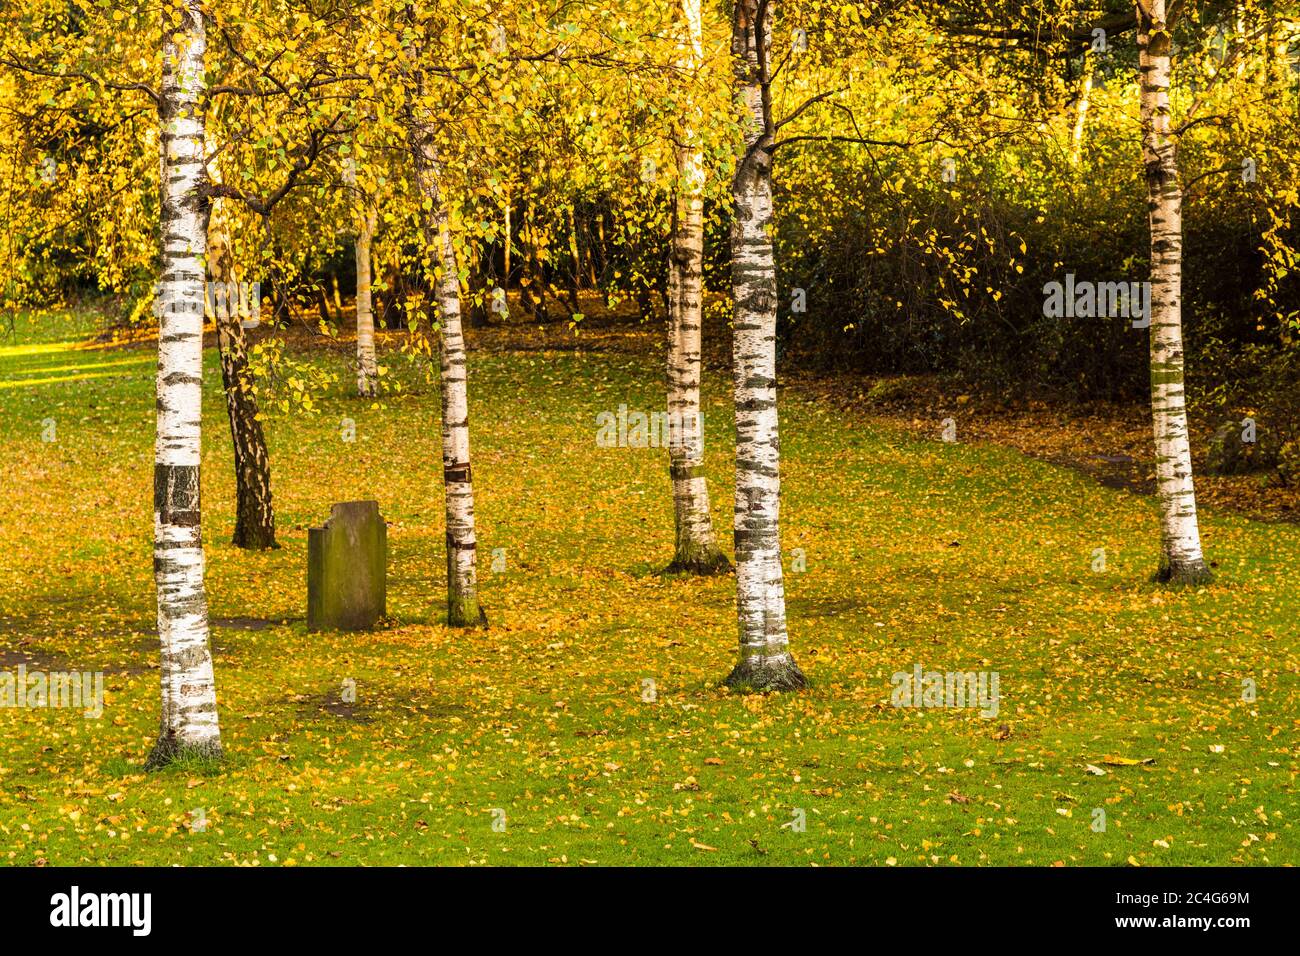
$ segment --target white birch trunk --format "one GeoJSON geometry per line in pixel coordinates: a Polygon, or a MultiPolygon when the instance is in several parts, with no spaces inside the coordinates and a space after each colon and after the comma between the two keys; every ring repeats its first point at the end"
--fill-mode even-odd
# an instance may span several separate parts
{"type": "Polygon", "coordinates": [[[161,655],[161,733],[147,763],[158,767],[183,754],[219,756],[221,751],[205,592],[200,499],[200,445],[202,346],[206,264],[205,135],[201,101],[204,88],[205,30],[200,0],[183,0],[176,23],[164,12],[162,97],[160,107],[160,142],[163,155],[161,230],[162,261],[154,489],[155,521],[154,559],[161,655]]]}
{"type": "Polygon", "coordinates": [[[354,245],[356,272],[356,316],[357,380],[358,394],[362,397],[374,397],[378,390],[378,372],[374,337],[372,247],[377,224],[377,215],[368,198],[358,188],[354,169],[345,166],[344,177],[347,185],[355,190],[357,195],[357,235],[354,245]]]}
{"type": "Polygon", "coordinates": [[[417,184],[425,201],[421,214],[425,240],[440,271],[435,289],[441,325],[440,344],[443,466],[445,495],[448,590],[448,621],[451,626],[472,626],[486,623],[486,616],[479,604],[476,577],[476,544],[469,432],[466,352],[461,320],[459,275],[448,208],[442,195],[441,172],[431,131],[418,115],[412,115],[411,141],[417,184]]]}
{"type": "MultiPolygon", "coordinates": [[[[730,563],[716,546],[704,467],[704,439],[700,400],[702,317],[703,219],[703,156],[695,142],[698,137],[698,110],[689,106],[682,131],[683,144],[677,155],[679,181],[669,273],[667,385],[667,409],[670,426],[669,453],[675,520],[675,554],[668,571],[707,574],[730,571],[730,563]]],[[[701,0],[681,0],[689,37],[679,64],[684,72],[695,75],[703,59],[701,0]]]]}
{"type": "Polygon", "coordinates": [[[504,270],[504,277],[502,283],[503,289],[508,289],[510,280],[511,268],[512,222],[512,199],[508,194],[505,198],[504,219],[504,244],[503,248],[504,260],[503,264],[504,270]]]}
{"type": "Polygon", "coordinates": [[[368,210],[359,217],[358,232],[355,243],[356,285],[357,384],[359,396],[374,397],[377,393],[378,368],[375,348],[372,285],[372,244],[376,218],[368,210]]]}
{"type": "Polygon", "coordinates": [[[1077,166],[1081,159],[1086,129],[1087,115],[1089,111],[1095,70],[1095,57],[1090,48],[1083,53],[1082,73],[1074,127],[1072,132],[1070,162],[1072,166],[1077,166]]]}
{"type": "Polygon", "coordinates": [[[774,4],[755,0],[735,0],[732,43],[736,97],[744,111],[745,153],[738,163],[733,183],[734,217],[731,235],[733,293],[735,301],[733,353],[735,384],[736,473],[734,529],[740,659],[726,681],[732,687],[760,690],[796,689],[805,685],[805,678],[789,653],[779,537],[779,449],[775,356],[777,296],[774,254],[771,238],[773,214],[771,155],[774,133],[765,87],[770,80],[771,15],[774,4]]]}
{"type": "Polygon", "coordinates": [[[1210,580],[1211,575],[1203,558],[1198,526],[1184,391],[1184,356],[1181,319],[1182,193],[1176,161],[1176,143],[1170,128],[1171,37],[1167,22],[1167,0],[1141,0],[1137,6],[1140,83],[1140,109],[1151,240],[1150,370],[1157,485],[1162,535],[1162,553],[1157,576],[1158,580],[1192,583],[1210,580]]]}

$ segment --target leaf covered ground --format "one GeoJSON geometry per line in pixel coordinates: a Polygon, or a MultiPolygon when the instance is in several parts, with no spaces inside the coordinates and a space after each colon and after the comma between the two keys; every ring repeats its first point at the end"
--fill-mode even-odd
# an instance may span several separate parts
{"type": "MultiPolygon", "coordinates": [[[[225,763],[141,771],[158,722],[151,499],[154,351],[147,345],[86,349],[67,339],[68,316],[26,316],[0,345],[0,445],[6,477],[0,516],[0,670],[104,670],[108,696],[102,719],[62,709],[0,709],[0,858],[16,864],[961,864],[1281,864],[1298,862],[1300,528],[1209,511],[1201,523],[1218,582],[1192,591],[1149,584],[1158,533],[1154,503],[994,445],[931,442],[786,390],[782,393],[783,527],[792,649],[812,684],[798,695],[737,697],[719,686],[735,658],[734,581],[661,577],[673,540],[665,451],[596,446],[598,412],[662,407],[661,358],[614,351],[472,350],[471,415],[485,630],[449,631],[440,620],[445,584],[436,392],[414,368],[394,360],[390,377],[406,386],[376,409],[338,389],[316,399],[317,415],[267,411],[281,550],[253,555],[232,548],[233,476],[215,353],[207,350],[204,417],[204,527],[225,763]],[[331,501],[376,497],[389,524],[389,624],[373,634],[308,634],[304,624],[306,529],[325,520],[331,501]],[[892,708],[890,676],[920,664],[927,670],[999,672],[999,711],[892,708]],[[341,418],[356,420],[356,441],[342,440],[341,418]]],[[[708,462],[716,525],[730,539],[729,380],[713,372],[705,380],[708,462]]],[[[348,380],[342,355],[317,358],[348,380]]]]}

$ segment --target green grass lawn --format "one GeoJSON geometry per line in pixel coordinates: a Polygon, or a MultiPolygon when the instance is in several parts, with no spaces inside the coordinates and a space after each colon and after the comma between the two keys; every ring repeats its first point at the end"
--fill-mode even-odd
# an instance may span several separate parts
{"type": "MultiPolygon", "coordinates": [[[[153,348],[73,349],[57,342],[66,319],[27,317],[0,345],[0,448],[6,476],[0,523],[0,668],[104,670],[108,695],[102,719],[60,709],[0,709],[0,858],[19,864],[897,864],[1279,864],[1300,862],[1297,641],[1300,529],[1205,513],[1202,532],[1219,580],[1209,588],[1170,591],[1149,583],[1159,539],[1154,502],[996,447],[922,441],[783,392],[783,537],[791,646],[812,686],[788,696],[734,696],[719,686],[735,658],[734,580],[664,578],[656,572],[671,559],[672,519],[665,451],[596,447],[597,412],[663,407],[659,356],[471,352],[470,391],[482,593],[491,628],[452,632],[441,624],[445,590],[437,391],[396,357],[391,378],[408,386],[376,409],[336,388],[314,416],[270,411],[267,421],[282,549],[253,555],[231,548],[234,479],[216,355],[208,350],[204,422],[204,524],[225,764],[141,771],[156,732],[158,700],[152,549],[153,348]],[[306,529],[326,519],[331,501],[376,497],[389,524],[389,626],[370,635],[306,633],[306,529]],[[891,673],[925,669],[998,671],[1000,712],[891,707],[891,673]],[[343,680],[356,681],[356,706],[339,702],[343,680]],[[341,418],[356,420],[356,442],[341,440],[341,418]],[[1094,549],[1106,549],[1106,571],[1093,573],[1094,549]],[[1091,829],[1096,807],[1106,811],[1105,832],[1091,829]],[[1256,683],[1258,700],[1243,701],[1243,680],[1256,683]],[[54,419],[56,442],[42,441],[45,419],[54,419]],[[799,548],[807,569],[790,571],[799,548]]],[[[729,545],[731,500],[729,379],[708,375],[705,414],[715,523],[729,545]]],[[[320,358],[349,381],[341,356],[320,358]]]]}

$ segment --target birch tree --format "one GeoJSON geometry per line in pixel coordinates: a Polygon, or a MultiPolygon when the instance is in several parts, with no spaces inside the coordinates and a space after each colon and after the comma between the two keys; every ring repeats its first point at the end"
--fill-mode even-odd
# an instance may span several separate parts
{"type": "MultiPolygon", "coordinates": [[[[249,301],[250,292],[235,268],[228,217],[216,202],[209,202],[204,205],[208,216],[208,271],[211,281],[207,300],[216,329],[224,392],[232,442],[236,489],[236,522],[231,542],[237,547],[254,550],[276,548],[274,511],[270,479],[270,459],[260,418],[249,361],[247,340],[241,320],[261,306],[249,301]]],[[[210,164],[207,171],[210,182],[221,183],[221,174],[216,164],[210,164]]]]}
{"type": "Polygon", "coordinates": [[[1096,64],[1096,55],[1089,46],[1082,53],[1078,98],[1076,108],[1075,120],[1071,136],[1070,160],[1071,166],[1076,166],[1081,162],[1088,114],[1090,107],[1096,64]]]}
{"type": "Polygon", "coordinates": [[[159,106],[161,145],[164,170],[160,224],[162,261],[156,407],[157,413],[154,484],[155,543],[154,560],[161,659],[161,727],[147,766],[159,767],[183,755],[221,756],[221,747],[204,581],[204,556],[201,531],[200,454],[202,345],[207,243],[204,194],[206,184],[205,135],[202,105],[206,40],[201,0],[179,0],[162,8],[162,83],[159,106]]]}
{"type": "Polygon", "coordinates": [[[349,159],[344,165],[344,181],[354,195],[356,237],[354,243],[356,275],[355,304],[358,394],[362,397],[374,397],[378,390],[378,371],[375,347],[372,287],[372,245],[377,226],[377,211],[369,195],[359,186],[355,161],[349,159]]]}
{"type": "Polygon", "coordinates": [[[1185,403],[1181,284],[1183,238],[1182,221],[1182,191],[1177,163],[1176,140],[1170,125],[1171,27],[1167,0],[1139,0],[1136,4],[1139,58],[1140,109],[1143,159],[1147,192],[1151,247],[1150,360],[1151,394],[1162,543],[1157,580],[1196,584],[1212,578],[1203,558],[1198,525],[1185,403]]]}
{"type": "Polygon", "coordinates": [[[471,469],[466,350],[461,321],[459,271],[448,206],[443,194],[442,174],[428,103],[423,71],[419,69],[419,44],[410,48],[417,68],[414,72],[414,102],[408,110],[409,139],[417,188],[422,199],[420,218],[429,265],[436,274],[435,289],[439,320],[441,427],[446,528],[447,595],[448,623],[452,626],[486,625],[486,616],[478,601],[474,501],[471,469]]]}
{"type": "Polygon", "coordinates": [[[789,652],[779,534],[779,447],[775,356],[777,301],[775,262],[771,233],[773,221],[772,159],[776,130],[771,111],[771,48],[773,0],[736,0],[733,6],[732,45],[735,96],[743,112],[744,150],[737,163],[733,181],[734,218],[731,233],[734,315],[733,359],[736,439],[734,531],[740,659],[726,681],[732,687],[760,690],[781,690],[802,688],[807,681],[789,652]]]}
{"type": "MultiPolygon", "coordinates": [[[[667,570],[709,574],[730,571],[730,563],[716,546],[703,458],[704,434],[700,401],[702,319],[703,223],[703,154],[697,142],[700,115],[693,104],[685,112],[677,154],[678,186],[668,278],[667,412],[670,425],[669,452],[675,519],[675,556],[667,570]]],[[[694,78],[703,59],[701,0],[681,0],[686,33],[680,64],[683,73],[694,78]]]]}

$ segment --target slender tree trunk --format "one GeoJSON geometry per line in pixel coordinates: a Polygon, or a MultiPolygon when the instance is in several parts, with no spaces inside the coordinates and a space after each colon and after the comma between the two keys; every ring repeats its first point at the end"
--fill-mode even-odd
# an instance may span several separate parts
{"type": "Polygon", "coordinates": [[[524,257],[523,271],[520,278],[520,295],[524,310],[536,321],[543,323],[550,320],[545,298],[545,281],[538,251],[538,237],[533,208],[529,204],[519,231],[519,238],[523,245],[524,257]]]}
{"type": "Polygon", "coordinates": [[[1095,70],[1095,57],[1090,48],[1083,53],[1082,73],[1074,127],[1072,131],[1070,161],[1072,166],[1077,166],[1081,160],[1083,144],[1085,136],[1087,116],[1089,110],[1095,70]]]}
{"type": "Polygon", "coordinates": [[[322,330],[326,329],[335,325],[334,318],[329,309],[328,299],[324,285],[314,285],[314,291],[321,320],[322,330]]]}
{"type": "Polygon", "coordinates": [[[1164,0],[1145,0],[1137,4],[1140,83],[1140,108],[1151,239],[1150,366],[1153,423],[1162,536],[1162,555],[1156,576],[1158,580],[1189,583],[1206,582],[1212,577],[1201,552],[1184,393],[1184,356],[1181,319],[1182,193],[1176,161],[1176,143],[1170,129],[1171,38],[1164,0]]]}
{"type": "Polygon", "coordinates": [[[587,235],[587,248],[586,255],[590,289],[594,291],[599,291],[601,277],[597,270],[598,242],[603,242],[603,234],[598,241],[593,232],[591,224],[592,214],[598,213],[597,209],[593,207],[584,219],[585,230],[587,235]]]}
{"type": "MultiPolygon", "coordinates": [[[[207,259],[210,284],[207,298],[216,330],[225,397],[231,434],[236,485],[236,521],[232,542],[237,547],[253,550],[276,548],[274,514],[270,482],[270,462],[248,363],[247,340],[241,323],[240,302],[244,301],[251,310],[257,303],[247,303],[247,293],[241,293],[235,269],[227,221],[220,206],[208,205],[207,259]]],[[[211,181],[220,182],[220,169],[208,168],[206,172],[211,181]]],[[[213,145],[209,136],[205,141],[205,149],[213,145]]]]}
{"type": "Polygon", "coordinates": [[[637,305],[639,318],[643,322],[649,322],[655,318],[655,310],[652,297],[652,290],[641,285],[637,285],[634,296],[637,305]]]}
{"type": "MultiPolygon", "coordinates": [[[[1248,32],[1246,9],[1246,4],[1239,0],[1235,5],[1235,21],[1236,33],[1239,43],[1245,43],[1248,32]]],[[[1244,55],[1238,58],[1235,70],[1236,76],[1240,78],[1244,75],[1248,59],[1244,55]]],[[[1139,21],[1141,23],[1142,11],[1138,9],[1139,21]]]]}
{"type": "Polygon", "coordinates": [[[160,223],[162,258],[154,488],[155,537],[154,560],[160,645],[161,703],[160,733],[146,766],[159,767],[183,755],[221,756],[221,747],[212,659],[209,644],[201,528],[200,455],[202,347],[206,263],[205,134],[202,105],[204,90],[205,31],[201,0],[184,0],[178,7],[166,8],[162,18],[163,70],[159,116],[164,169],[160,223]]]}
{"type": "Polygon", "coordinates": [[[392,258],[383,265],[385,290],[380,293],[380,318],[385,329],[393,330],[403,328],[405,324],[404,304],[405,298],[405,282],[396,259],[398,252],[393,249],[392,258]]]}
{"type": "Polygon", "coordinates": [[[368,398],[374,397],[379,389],[374,334],[372,251],[373,238],[377,227],[377,213],[367,196],[359,189],[353,160],[349,160],[344,169],[344,181],[355,193],[356,223],[357,233],[354,245],[356,272],[356,292],[355,297],[357,353],[357,386],[359,396],[368,398]]]}
{"type": "Polygon", "coordinates": [[[596,219],[597,229],[597,240],[599,249],[600,267],[599,279],[595,286],[603,282],[608,273],[608,250],[606,236],[605,209],[598,210],[596,219]]]}
{"type": "Polygon", "coordinates": [[[761,0],[735,0],[732,45],[737,101],[745,105],[745,155],[739,160],[733,182],[734,217],[731,238],[733,280],[736,453],[735,517],[734,524],[740,659],[726,681],[733,687],[760,690],[783,690],[804,687],[806,680],[789,652],[779,534],[779,449],[775,356],[777,296],[774,254],[771,238],[773,211],[771,153],[774,137],[769,98],[772,3],[761,0]]]}
{"type": "Polygon", "coordinates": [[[486,328],[490,325],[488,312],[491,302],[493,284],[490,275],[492,263],[493,250],[489,247],[477,249],[471,257],[473,264],[469,269],[467,287],[471,296],[468,308],[468,319],[470,327],[476,329],[486,328]]]}
{"type": "Polygon", "coordinates": [[[567,293],[571,310],[574,314],[582,312],[579,293],[581,282],[582,266],[574,210],[571,208],[566,211],[566,221],[569,250],[572,267],[566,278],[567,293]]]}
{"type": "Polygon", "coordinates": [[[520,244],[519,283],[519,291],[521,308],[525,315],[536,318],[537,310],[534,293],[530,286],[532,280],[530,275],[532,264],[532,260],[527,227],[527,213],[525,213],[517,231],[518,240],[520,244]]]}
{"type": "Polygon", "coordinates": [[[232,440],[236,488],[236,521],[232,542],[237,547],[253,550],[276,548],[274,512],[270,480],[270,462],[249,368],[247,343],[238,308],[239,293],[230,294],[238,285],[228,235],[220,214],[214,210],[208,227],[208,261],[210,279],[221,291],[208,297],[216,327],[224,391],[232,440]]]}
{"type": "Polygon", "coordinates": [[[425,242],[433,251],[440,270],[435,289],[441,323],[440,344],[443,465],[445,488],[447,567],[448,577],[448,621],[451,626],[472,626],[488,622],[479,604],[476,575],[476,547],[468,411],[466,350],[462,332],[458,270],[447,205],[442,195],[440,168],[431,131],[418,116],[411,117],[411,141],[417,184],[426,201],[421,212],[425,242]]]}
{"type": "Polygon", "coordinates": [[[512,201],[508,194],[505,200],[504,217],[503,269],[504,275],[504,288],[508,289],[510,284],[511,272],[512,219],[512,201]]]}
{"type": "Polygon", "coordinates": [[[372,293],[372,243],[377,219],[371,210],[364,210],[358,219],[358,232],[355,243],[356,279],[357,383],[359,396],[372,397],[376,395],[378,373],[375,347],[372,293]]]}
{"type": "Polygon", "coordinates": [[[273,321],[279,326],[283,327],[291,321],[291,309],[289,300],[278,277],[273,273],[273,288],[272,292],[273,304],[273,321]]]}
{"type": "Polygon", "coordinates": [[[587,246],[587,241],[583,234],[584,224],[580,202],[576,199],[569,213],[569,221],[572,237],[572,248],[574,257],[574,272],[575,288],[580,292],[585,288],[590,274],[589,259],[590,252],[587,246]]]}
{"type": "MultiPolygon", "coordinates": [[[[675,518],[675,557],[667,570],[706,574],[730,571],[730,563],[717,547],[711,519],[709,495],[704,470],[704,434],[700,401],[702,317],[703,207],[702,197],[703,157],[695,143],[698,118],[692,106],[683,127],[683,147],[678,150],[679,183],[668,275],[667,413],[670,425],[669,456],[675,518]]],[[[689,36],[681,66],[693,75],[703,59],[701,0],[681,0],[689,36]]]]}

